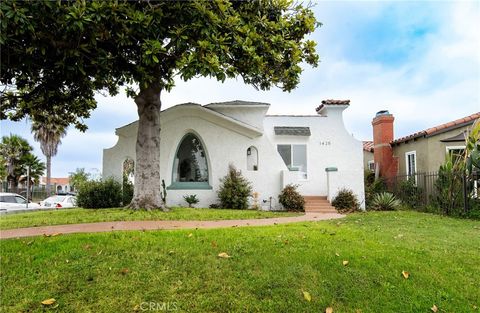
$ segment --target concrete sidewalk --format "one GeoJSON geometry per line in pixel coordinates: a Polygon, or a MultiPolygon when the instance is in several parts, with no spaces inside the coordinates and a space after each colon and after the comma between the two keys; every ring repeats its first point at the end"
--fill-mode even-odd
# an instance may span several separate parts
{"type": "Polygon", "coordinates": [[[227,228],[231,227],[264,226],[281,224],[298,222],[326,220],[342,218],[345,216],[337,213],[306,213],[305,215],[292,217],[285,217],[258,219],[236,220],[200,221],[129,221],[109,222],[87,223],[81,224],[59,225],[0,230],[0,239],[4,239],[26,237],[57,234],[83,233],[105,232],[114,231],[143,230],[195,229],[227,228]]]}

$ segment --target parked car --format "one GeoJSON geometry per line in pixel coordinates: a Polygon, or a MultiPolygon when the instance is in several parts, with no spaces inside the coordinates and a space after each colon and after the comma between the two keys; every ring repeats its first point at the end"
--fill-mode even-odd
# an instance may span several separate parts
{"type": "Polygon", "coordinates": [[[27,199],[20,195],[15,193],[5,193],[1,192],[0,195],[0,211],[6,212],[10,211],[21,210],[32,209],[36,209],[40,207],[40,205],[36,203],[30,202],[28,202],[28,209],[27,206],[27,199]]]}
{"type": "Polygon", "coordinates": [[[56,195],[48,198],[40,202],[40,206],[44,208],[69,208],[76,207],[76,198],[75,196],[67,195],[56,195]]]}

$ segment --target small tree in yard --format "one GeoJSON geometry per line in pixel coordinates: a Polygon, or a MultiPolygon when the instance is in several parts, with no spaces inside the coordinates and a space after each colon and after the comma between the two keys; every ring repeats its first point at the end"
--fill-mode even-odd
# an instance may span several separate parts
{"type": "Polygon", "coordinates": [[[79,191],[84,183],[86,183],[90,178],[90,173],[87,173],[84,168],[77,168],[75,172],[73,172],[69,173],[69,179],[70,185],[74,187],[74,190],[79,191]]]}
{"type": "Polygon", "coordinates": [[[218,194],[221,204],[222,208],[237,209],[248,209],[248,197],[251,195],[252,191],[251,183],[247,179],[242,176],[241,171],[237,170],[234,165],[230,164],[228,173],[221,181],[221,185],[218,194]]]}
{"type": "Polygon", "coordinates": [[[1,84],[8,87],[1,95],[0,119],[19,120],[28,115],[34,120],[49,114],[60,116],[81,130],[87,129],[82,121],[97,106],[94,97],[96,91],[105,91],[114,96],[120,87],[127,85],[127,94],[135,100],[139,117],[136,148],[135,190],[130,208],[164,208],[161,197],[160,160],[160,129],[161,93],[173,89],[175,76],[186,81],[199,76],[212,77],[220,81],[241,76],[244,82],[262,90],[276,86],[287,92],[298,86],[302,62],[316,67],[318,61],[314,41],[304,39],[318,26],[311,8],[289,1],[230,1],[226,0],[160,1],[52,1],[48,0],[30,1],[11,1],[0,3],[1,84]]]}

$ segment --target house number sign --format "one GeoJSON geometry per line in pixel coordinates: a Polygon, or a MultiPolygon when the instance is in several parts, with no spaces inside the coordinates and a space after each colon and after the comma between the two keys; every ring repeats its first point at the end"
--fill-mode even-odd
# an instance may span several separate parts
{"type": "Polygon", "coordinates": [[[320,145],[323,146],[330,146],[331,145],[331,141],[320,141],[320,145]]]}

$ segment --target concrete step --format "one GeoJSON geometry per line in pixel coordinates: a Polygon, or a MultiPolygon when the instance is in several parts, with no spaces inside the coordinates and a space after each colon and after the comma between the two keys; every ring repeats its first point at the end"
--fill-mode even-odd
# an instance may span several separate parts
{"type": "Polygon", "coordinates": [[[331,205],[331,203],[327,201],[306,201],[305,204],[316,205],[331,205]]]}
{"type": "Polygon", "coordinates": [[[303,196],[303,197],[306,201],[311,200],[327,200],[327,196],[303,196]]]}
{"type": "Polygon", "coordinates": [[[317,210],[305,210],[305,213],[338,213],[338,211],[334,209],[330,210],[326,210],[322,209],[323,210],[319,210],[315,209],[317,210]]]}
{"type": "Polygon", "coordinates": [[[311,205],[307,204],[303,207],[307,208],[316,209],[324,209],[335,208],[329,204],[323,205],[311,205]]]}
{"type": "Polygon", "coordinates": [[[332,206],[331,205],[326,196],[304,196],[305,202],[305,212],[318,213],[337,213],[337,210],[332,206]]]}

